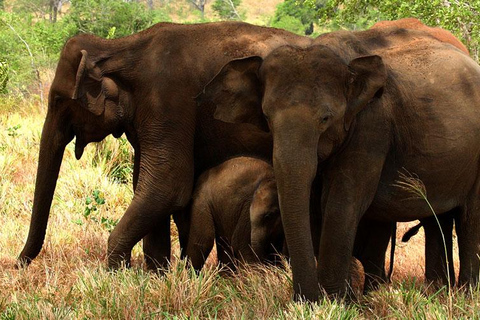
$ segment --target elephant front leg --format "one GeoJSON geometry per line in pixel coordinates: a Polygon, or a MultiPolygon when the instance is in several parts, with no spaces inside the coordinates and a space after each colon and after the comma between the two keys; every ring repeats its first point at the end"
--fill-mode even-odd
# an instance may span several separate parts
{"type": "Polygon", "coordinates": [[[132,247],[146,236],[146,242],[144,247],[148,268],[155,269],[159,266],[165,266],[170,257],[170,215],[186,206],[191,196],[191,191],[193,187],[193,154],[166,153],[164,149],[158,150],[150,148],[149,152],[143,151],[140,159],[138,179],[136,179],[134,197],[129,207],[111,234],[108,241],[108,267],[113,268],[118,268],[124,263],[129,267],[132,247]],[[188,158],[176,159],[180,156],[191,155],[192,157],[188,158]],[[168,162],[159,163],[158,159],[169,159],[168,162]],[[180,164],[187,166],[181,167],[175,167],[180,164]]]}
{"type": "Polygon", "coordinates": [[[327,294],[340,297],[346,294],[351,259],[353,252],[358,223],[372,202],[375,195],[383,166],[384,158],[373,153],[356,152],[352,154],[346,154],[342,159],[338,159],[335,167],[326,170],[323,178],[322,201],[322,210],[323,214],[318,263],[318,279],[321,286],[326,290],[327,294]]]}
{"type": "Polygon", "coordinates": [[[180,235],[186,238],[186,247],[184,251],[185,255],[189,260],[194,269],[198,271],[202,269],[214,245],[215,237],[215,225],[213,215],[209,208],[210,208],[208,199],[204,199],[202,196],[193,200],[190,211],[183,217],[183,221],[179,219],[179,230],[182,229],[182,233],[186,232],[187,234],[180,235]]]}
{"type": "Polygon", "coordinates": [[[143,238],[143,244],[144,256],[147,267],[150,270],[156,270],[160,269],[163,270],[167,268],[169,262],[168,257],[170,257],[171,251],[170,228],[170,217],[166,217],[168,218],[161,219],[154,227],[152,231],[143,238]]]}
{"type": "Polygon", "coordinates": [[[318,268],[318,280],[321,286],[326,292],[329,295],[341,298],[345,296],[349,274],[357,224],[356,212],[353,207],[344,209],[345,216],[341,216],[336,212],[327,209],[325,213],[322,228],[319,251],[318,268]]]}

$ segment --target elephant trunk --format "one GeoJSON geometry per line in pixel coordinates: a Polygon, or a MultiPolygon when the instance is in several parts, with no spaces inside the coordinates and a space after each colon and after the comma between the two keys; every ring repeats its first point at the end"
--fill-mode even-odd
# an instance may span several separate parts
{"type": "Polygon", "coordinates": [[[289,115],[281,118],[286,120],[274,122],[274,143],[273,162],[278,191],[281,216],[292,268],[295,298],[304,298],[311,301],[317,301],[320,293],[316,273],[316,265],[310,228],[309,207],[311,186],[317,171],[317,154],[319,134],[312,119],[289,115]]]}
{"type": "Polygon", "coordinates": [[[18,258],[18,265],[28,265],[39,253],[42,247],[44,241],[50,209],[55,188],[65,148],[68,143],[73,137],[73,133],[68,134],[68,130],[69,126],[59,117],[58,112],[53,112],[49,109],[42,132],[35,188],[32,214],[28,237],[25,245],[18,258]]]}
{"type": "Polygon", "coordinates": [[[266,248],[267,242],[268,244],[266,233],[265,235],[265,230],[259,231],[252,230],[251,237],[251,246],[254,253],[258,260],[262,262],[266,259],[266,252],[267,252],[266,248]]]}

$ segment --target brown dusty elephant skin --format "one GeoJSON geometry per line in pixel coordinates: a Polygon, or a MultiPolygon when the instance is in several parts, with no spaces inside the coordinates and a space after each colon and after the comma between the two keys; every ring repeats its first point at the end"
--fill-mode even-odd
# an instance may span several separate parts
{"type": "Polygon", "coordinates": [[[438,215],[460,208],[456,220],[460,254],[459,284],[478,283],[480,244],[479,179],[480,144],[480,67],[462,51],[433,37],[425,31],[391,28],[354,32],[338,31],[322,35],[308,48],[285,46],[277,48],[267,56],[233,60],[223,68],[207,86],[201,99],[212,99],[216,105],[216,117],[228,122],[261,122],[256,116],[263,114],[273,135],[273,161],[283,225],[291,261],[295,294],[315,301],[319,296],[318,282],[328,294],[344,295],[357,226],[362,217],[378,221],[408,221],[432,217],[432,212],[425,201],[408,190],[398,187],[401,172],[417,176],[424,184],[430,203],[438,215]],[[309,223],[309,199],[312,182],[318,171],[322,177],[322,194],[321,198],[322,228],[319,247],[319,262],[316,270],[313,246],[309,223]],[[232,69],[251,70],[236,80],[244,88],[255,82],[261,82],[251,94],[260,94],[259,103],[251,104],[251,95],[248,102],[242,105],[240,96],[224,92],[225,79],[232,83],[232,69]],[[224,101],[236,101],[233,105],[224,101]]]}
{"type": "Polygon", "coordinates": [[[124,132],[135,150],[134,173],[134,198],[122,218],[108,239],[108,266],[115,268],[125,262],[128,266],[132,247],[143,238],[145,257],[149,268],[165,266],[170,254],[170,237],[169,220],[172,213],[185,207],[190,200],[194,181],[194,164],[200,171],[238,154],[256,154],[271,157],[272,147],[271,135],[251,125],[240,125],[226,128],[221,121],[208,118],[208,107],[197,106],[195,97],[222,66],[232,59],[254,55],[265,56],[274,48],[288,44],[307,47],[312,40],[282,30],[255,26],[237,21],[191,25],[160,23],[138,34],[108,41],[91,35],[81,35],[70,38],[63,48],[49,95],[48,110],[42,133],[31,222],[27,241],[17,260],[20,265],[27,265],[38,255],[43,244],[51,205],[65,146],[76,136],[75,155],[80,158],[86,145],[91,142],[100,141],[110,134],[118,137],[124,132]],[[201,142],[202,146],[194,149],[194,144],[201,142]]]}
{"type": "MultiPolygon", "coordinates": [[[[455,273],[452,252],[452,242],[453,220],[456,215],[457,208],[450,213],[437,216],[438,220],[432,217],[421,219],[420,225],[424,228],[426,237],[425,250],[426,265],[425,268],[425,276],[426,280],[442,286],[447,285],[449,281],[452,286],[455,284],[455,273]],[[447,258],[445,255],[446,248],[447,258]]],[[[424,31],[431,36],[442,42],[451,44],[468,55],[468,50],[463,43],[448,31],[440,28],[433,28],[425,25],[417,19],[413,18],[406,18],[393,21],[382,21],[375,24],[371,29],[381,29],[385,31],[392,27],[394,32],[399,28],[424,31]]],[[[379,256],[375,253],[374,256],[379,256]]],[[[383,259],[379,258],[380,262],[383,259]]]]}
{"type": "Polygon", "coordinates": [[[399,20],[389,21],[381,21],[374,24],[371,28],[376,29],[399,28],[424,31],[440,41],[451,44],[459,49],[469,55],[469,52],[465,45],[451,33],[444,29],[436,27],[430,27],[425,25],[419,20],[415,18],[404,18],[399,20]]]}
{"type": "Polygon", "coordinates": [[[217,247],[217,254],[219,262],[227,264],[230,268],[235,269],[235,261],[250,263],[272,259],[274,254],[282,251],[284,240],[278,203],[277,191],[272,166],[263,160],[250,157],[237,157],[226,161],[219,165],[206,171],[201,175],[196,183],[191,204],[187,214],[182,214],[176,220],[180,235],[183,256],[187,256],[195,269],[200,270],[212,249],[215,240],[217,247]]]}
{"type": "MultiPolygon", "coordinates": [[[[421,219],[420,225],[424,228],[426,237],[425,248],[425,257],[426,261],[425,270],[425,277],[427,281],[431,282],[435,285],[442,286],[449,284],[453,286],[455,283],[455,273],[452,252],[452,240],[453,220],[455,216],[456,209],[449,214],[438,215],[438,221],[433,217],[421,219]]],[[[364,253],[363,264],[366,264],[366,289],[375,287],[379,280],[384,282],[387,278],[384,270],[385,252],[383,249],[387,247],[389,238],[394,239],[395,235],[387,236],[388,230],[392,229],[388,224],[383,226],[376,222],[368,222],[367,218],[359,229],[355,242],[356,250],[364,253]]],[[[442,42],[451,44],[468,55],[469,53],[466,47],[452,34],[448,31],[440,28],[433,28],[425,25],[417,19],[413,18],[405,18],[400,20],[390,21],[382,21],[375,24],[371,29],[379,29],[386,31],[390,28],[394,32],[399,28],[424,31],[429,35],[442,42]]],[[[391,259],[393,259],[393,252],[391,252],[391,259]]],[[[394,267],[391,260],[391,268],[394,267]]]]}

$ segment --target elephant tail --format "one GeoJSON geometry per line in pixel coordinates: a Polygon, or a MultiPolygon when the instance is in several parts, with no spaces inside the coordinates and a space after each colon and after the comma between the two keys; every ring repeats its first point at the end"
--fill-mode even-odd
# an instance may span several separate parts
{"type": "Polygon", "coordinates": [[[402,238],[402,242],[407,242],[409,241],[411,237],[415,236],[419,231],[419,230],[422,226],[422,223],[420,222],[415,226],[411,228],[404,234],[402,238]]]}
{"type": "Polygon", "coordinates": [[[387,277],[387,278],[389,282],[391,281],[391,277],[393,273],[394,259],[394,255],[396,244],[396,233],[397,227],[396,223],[393,223],[392,228],[391,241],[390,260],[389,271],[387,277]]]}

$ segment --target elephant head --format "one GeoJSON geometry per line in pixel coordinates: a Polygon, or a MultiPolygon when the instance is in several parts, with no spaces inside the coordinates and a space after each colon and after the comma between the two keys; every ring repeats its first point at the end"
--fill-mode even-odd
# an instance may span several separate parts
{"type": "Polygon", "coordinates": [[[292,267],[295,297],[302,296],[310,300],[316,300],[319,295],[316,273],[316,265],[309,224],[309,201],[312,182],[317,173],[317,165],[326,163],[330,156],[344,144],[355,127],[356,116],[369,105],[379,101],[387,78],[386,69],[380,56],[361,56],[347,62],[328,47],[321,45],[317,45],[305,48],[287,46],[279,47],[263,59],[256,56],[230,61],[207,85],[198,98],[212,100],[216,105],[215,118],[229,123],[248,122],[272,132],[274,142],[273,163],[277,184],[281,216],[292,267]]]}
{"type": "Polygon", "coordinates": [[[128,112],[129,96],[122,83],[102,69],[102,65],[109,57],[92,56],[84,47],[89,47],[87,43],[80,44],[79,38],[73,38],[68,42],[63,50],[49,94],[48,109],[42,132],[32,215],[28,238],[18,260],[19,264],[29,264],[38,254],[43,244],[52,200],[65,148],[72,139],[76,136],[75,155],[77,159],[81,158],[85,146],[90,142],[100,141],[110,134],[119,137],[125,130],[125,124],[130,113],[128,112]]]}
{"type": "Polygon", "coordinates": [[[275,254],[274,249],[281,249],[283,242],[283,231],[278,202],[276,181],[268,179],[261,182],[256,189],[249,209],[250,213],[251,235],[251,245],[254,252],[259,260],[272,260],[269,254],[275,254]]]}

